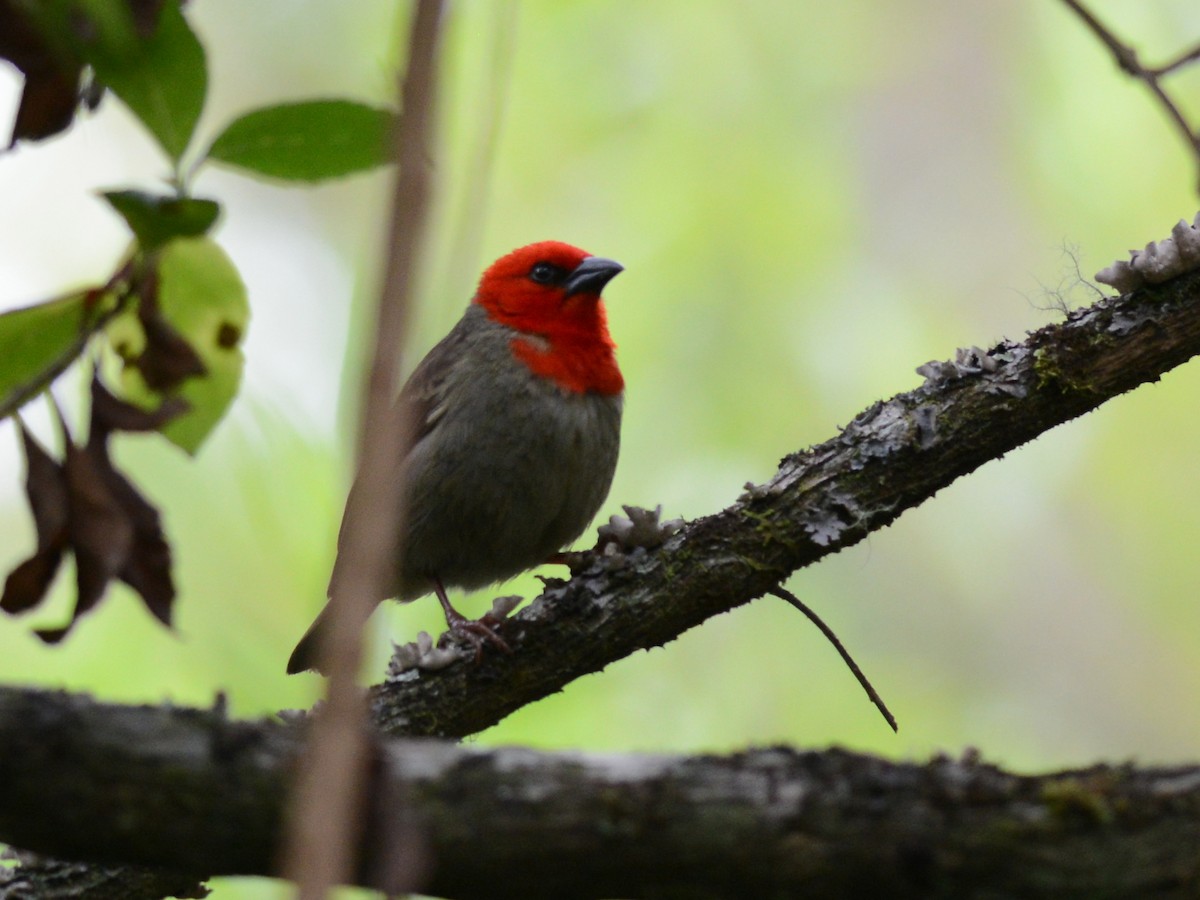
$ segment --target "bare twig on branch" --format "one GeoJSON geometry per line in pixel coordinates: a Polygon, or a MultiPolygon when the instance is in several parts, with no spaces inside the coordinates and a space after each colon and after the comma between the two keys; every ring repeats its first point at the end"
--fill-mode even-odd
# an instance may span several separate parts
{"type": "MultiPolygon", "coordinates": [[[[332,622],[321,652],[330,675],[327,702],[315,719],[310,750],[298,782],[285,870],[299,883],[302,900],[317,900],[350,875],[370,761],[365,706],[356,680],[361,658],[361,630],[379,598],[387,595],[403,509],[394,460],[404,457],[412,425],[393,414],[402,343],[427,217],[431,187],[429,166],[436,79],[436,53],[443,9],[442,0],[418,0],[411,23],[406,72],[401,84],[402,110],[396,136],[397,171],[385,271],[379,304],[374,355],[364,398],[357,480],[365,501],[347,527],[339,551],[346,559],[330,589],[332,622]]],[[[395,867],[388,890],[405,891],[407,874],[395,867]]]]}
{"type": "MultiPolygon", "coordinates": [[[[1200,45],[1186,52],[1167,64],[1157,67],[1147,67],[1140,62],[1137,52],[1132,46],[1123,42],[1107,27],[1079,0],[1061,0],[1067,7],[1076,13],[1087,26],[1110,51],[1119,67],[1133,77],[1143,82],[1154,95],[1186,142],[1200,168],[1200,131],[1192,127],[1179,106],[1162,85],[1162,78],[1200,58],[1200,45]]],[[[1200,192],[1200,179],[1196,186],[1200,192]]]]}
{"type": "Polygon", "coordinates": [[[786,457],[769,483],[750,487],[734,506],[690,523],[658,548],[614,555],[594,553],[569,582],[552,581],[541,595],[506,623],[504,635],[515,653],[488,655],[479,666],[460,662],[433,673],[414,669],[389,678],[373,690],[375,720],[388,734],[460,737],[485,729],[519,708],[558,691],[575,678],[598,671],[638,650],[660,645],[708,619],[770,592],[793,572],[860,541],[965,474],[1122,393],[1152,381],[1200,352],[1200,273],[1192,273],[1072,312],[1065,322],[1048,325],[1021,342],[1004,341],[987,351],[960,351],[958,361],[925,365],[926,385],[863,410],[836,438],[786,457]]]}
{"type": "MultiPolygon", "coordinates": [[[[1110,898],[1194,897],[1200,878],[1200,768],[1097,767],[1036,777],[1008,774],[973,757],[900,764],[839,750],[800,753],[782,747],[719,757],[546,753],[516,748],[483,749],[438,742],[397,740],[384,745],[370,785],[372,797],[407,796],[406,804],[374,803],[363,830],[365,865],[351,880],[377,888],[372,861],[400,852],[419,834],[433,862],[421,892],[457,898],[742,897],[803,896],[1110,898]]],[[[77,695],[0,687],[0,838],[47,853],[102,862],[129,861],[184,872],[273,875],[285,793],[304,741],[298,729],[276,723],[229,722],[216,711],[103,705],[77,695]]]]}
{"type": "Polygon", "coordinates": [[[777,585],[768,592],[788,603],[799,611],[815,625],[822,634],[833,646],[874,705],[894,732],[898,732],[898,725],[894,716],[874,687],[846,649],[834,631],[809,607],[801,601],[791,592],[777,585]]]}
{"type": "Polygon", "coordinates": [[[1197,46],[1183,53],[1173,61],[1151,70],[1155,75],[1160,76],[1166,75],[1195,61],[1200,59],[1200,45],[1197,46]]]}

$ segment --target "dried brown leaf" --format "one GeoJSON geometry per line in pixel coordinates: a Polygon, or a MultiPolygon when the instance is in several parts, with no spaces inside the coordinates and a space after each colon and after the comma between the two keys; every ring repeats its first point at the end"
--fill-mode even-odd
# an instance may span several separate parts
{"type": "Polygon", "coordinates": [[[66,450],[63,464],[56,462],[22,424],[20,429],[27,461],[27,491],[37,530],[38,551],[9,574],[0,601],[0,609],[16,614],[37,606],[46,594],[65,551],[75,552],[77,595],[71,618],[65,626],[35,632],[45,643],[58,643],[69,633],[75,622],[101,600],[111,580],[120,579],[136,591],[152,614],[169,627],[175,593],[171,572],[171,551],[161,525],[160,513],[112,463],[107,442],[113,430],[145,430],[156,427],[187,406],[181,400],[167,400],[155,411],[145,411],[111,395],[98,380],[92,380],[92,426],[87,446],[75,445],[60,411],[55,407],[66,450]]]}
{"type": "Polygon", "coordinates": [[[0,0],[0,57],[10,60],[24,75],[24,85],[9,145],[21,139],[38,140],[52,136],[66,129],[72,122],[80,98],[81,62],[61,58],[51,50],[38,32],[17,9],[12,0],[0,0]]]}
{"type": "Polygon", "coordinates": [[[75,553],[78,592],[72,622],[92,608],[102,597],[108,583],[126,566],[133,547],[133,525],[110,491],[103,470],[103,465],[90,450],[68,444],[64,465],[67,478],[70,506],[69,532],[71,545],[75,553]]]}
{"type": "Polygon", "coordinates": [[[171,549],[163,531],[159,512],[125,477],[110,464],[103,474],[110,492],[127,517],[133,528],[133,542],[131,551],[118,577],[138,593],[149,611],[165,625],[171,627],[171,610],[175,592],[171,571],[171,549]]]}
{"type": "Polygon", "coordinates": [[[11,614],[17,614],[33,608],[41,602],[52,582],[67,542],[69,512],[65,477],[60,466],[37,441],[21,421],[19,428],[26,460],[26,494],[35,523],[37,551],[8,575],[0,601],[0,608],[11,614]]]}
{"type": "Polygon", "coordinates": [[[33,608],[39,604],[45,596],[60,564],[63,552],[62,547],[48,547],[38,551],[10,573],[5,582],[3,594],[0,598],[0,608],[10,614],[16,615],[33,608]]]}
{"type": "Polygon", "coordinates": [[[107,390],[97,377],[93,377],[91,392],[92,405],[89,443],[94,443],[114,431],[142,432],[156,430],[173,418],[187,411],[189,404],[182,397],[165,398],[156,410],[148,410],[120,399],[107,390]]]}
{"type": "Polygon", "coordinates": [[[176,387],[186,378],[204,375],[208,372],[200,357],[193,348],[162,315],[158,303],[158,290],[159,280],[155,271],[150,271],[143,278],[139,287],[138,316],[145,334],[146,342],[143,352],[133,363],[139,370],[147,386],[154,391],[163,392],[176,387]]]}
{"type": "Polygon", "coordinates": [[[65,538],[68,521],[68,494],[66,480],[62,468],[31,434],[22,422],[19,426],[27,466],[26,492],[35,524],[38,548],[42,549],[60,544],[65,538]]]}

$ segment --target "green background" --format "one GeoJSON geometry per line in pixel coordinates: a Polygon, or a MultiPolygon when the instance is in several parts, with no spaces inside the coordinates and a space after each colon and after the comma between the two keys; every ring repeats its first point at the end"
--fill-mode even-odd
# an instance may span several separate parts
{"type": "MultiPolygon", "coordinates": [[[[1119,73],[1099,43],[1058,2],[630,3],[454,3],[445,43],[438,209],[408,365],[456,321],[484,264],[519,244],[555,237],[623,262],[627,270],[605,293],[628,387],[621,466],[601,519],[630,502],[693,518],[732,503],[746,481],[765,481],[786,452],[827,439],[870,402],[917,386],[916,365],[1051,322],[1059,296],[1083,305],[1095,296],[1074,279],[1072,250],[1086,276],[1196,213],[1196,167],[1146,90],[1119,73]]],[[[1175,762],[1200,756],[1200,615],[1198,366],[1194,363],[985,467],[863,543],[795,576],[788,585],[833,625],[900,719],[893,736],[817,630],[779,600],[766,598],[573,685],[474,739],[549,748],[698,752],[783,742],[811,748],[837,744],[911,760],[977,746],[987,760],[1026,771],[1087,764],[1097,759],[1175,762]]],[[[195,188],[227,204],[217,236],[244,274],[253,309],[244,393],[195,462],[161,441],[129,437],[117,453],[161,507],[177,553],[177,635],[163,629],[120,587],[58,648],[43,648],[30,632],[67,616],[71,590],[28,619],[0,618],[0,682],[64,686],[116,700],[207,705],[223,689],[236,715],[257,716],[316,700],[318,680],[282,674],[289,651],[321,604],[349,471],[365,313],[374,295],[389,180],[377,173],[310,189],[258,183],[211,168],[195,188]]],[[[64,138],[0,156],[0,301],[8,309],[107,278],[124,247],[125,233],[94,191],[152,184],[168,170],[153,142],[112,99],[64,138]]],[[[209,53],[211,95],[198,135],[202,145],[238,113],[273,102],[339,96],[386,102],[400,29],[393,3],[202,0],[187,13],[209,53]]],[[[1200,40],[1200,10],[1187,0],[1093,4],[1153,64],[1200,40]]],[[[0,432],[0,563],[11,569],[32,547],[13,428],[0,432]]],[[[389,644],[441,624],[436,602],[386,608],[373,621],[374,672],[389,644]]],[[[282,896],[272,881],[227,880],[218,898],[282,896]]],[[[1200,119],[1200,66],[1168,83],[1200,119]]],[[[0,72],[0,126],[15,110],[16,75],[0,72]]],[[[527,575],[503,589],[533,596],[539,583],[527,575]]],[[[69,378],[58,391],[69,403],[83,393],[69,378]]],[[[489,602],[483,594],[460,605],[479,614],[489,602]]]]}

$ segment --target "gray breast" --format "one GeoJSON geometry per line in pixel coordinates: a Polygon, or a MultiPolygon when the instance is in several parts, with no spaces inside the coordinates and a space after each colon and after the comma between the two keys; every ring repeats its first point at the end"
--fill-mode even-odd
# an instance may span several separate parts
{"type": "Polygon", "coordinates": [[[409,459],[408,520],[397,585],[403,600],[429,591],[429,577],[437,573],[445,583],[470,589],[501,580],[538,565],[582,534],[607,495],[617,462],[622,397],[565,392],[547,379],[531,379],[511,365],[510,332],[474,334],[472,374],[486,373],[490,389],[479,392],[477,384],[449,384],[435,432],[418,443],[409,459]]]}

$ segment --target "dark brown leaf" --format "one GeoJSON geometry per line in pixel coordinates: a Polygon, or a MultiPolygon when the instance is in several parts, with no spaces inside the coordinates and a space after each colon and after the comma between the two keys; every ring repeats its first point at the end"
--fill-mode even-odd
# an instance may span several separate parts
{"type": "Polygon", "coordinates": [[[51,69],[56,67],[56,61],[39,34],[17,10],[12,0],[0,0],[0,57],[8,60],[26,75],[32,71],[51,69]]]}
{"type": "Polygon", "coordinates": [[[162,529],[159,512],[113,464],[108,449],[107,440],[112,430],[153,430],[189,406],[182,398],[168,398],[152,413],[114,397],[95,376],[92,383],[92,421],[86,452],[113,502],[123,515],[131,530],[131,546],[123,564],[115,574],[138,593],[150,612],[167,626],[171,626],[171,608],[175,593],[171,572],[171,551],[162,529]]]}
{"type": "Polygon", "coordinates": [[[38,605],[44,597],[55,575],[62,558],[62,547],[49,547],[38,550],[35,554],[12,571],[6,580],[2,597],[0,597],[0,609],[14,615],[24,612],[38,605]]]}
{"type": "Polygon", "coordinates": [[[31,434],[22,421],[19,425],[27,466],[26,491],[35,524],[38,548],[43,549],[62,544],[65,540],[69,514],[67,482],[62,468],[31,434]]]}
{"type": "Polygon", "coordinates": [[[51,629],[38,629],[34,631],[35,635],[45,643],[50,645],[54,645],[62,641],[72,628],[75,622],[75,617],[65,626],[51,629]]]}
{"type": "Polygon", "coordinates": [[[58,643],[68,634],[78,619],[101,601],[110,581],[118,577],[136,591],[152,614],[170,628],[175,592],[171,572],[171,553],[157,510],[113,464],[108,452],[108,438],[113,430],[144,430],[156,427],[178,411],[182,401],[166,401],[153,413],[142,410],[112,396],[96,378],[92,386],[92,427],[86,447],[76,445],[56,404],[55,409],[66,448],[64,463],[57,463],[21,423],[20,428],[27,461],[27,490],[38,533],[38,551],[9,574],[0,601],[0,609],[15,614],[38,606],[48,590],[64,552],[75,551],[77,594],[73,613],[66,626],[34,632],[46,643],[58,643]]]}
{"type": "Polygon", "coordinates": [[[205,375],[207,371],[199,356],[187,341],[168,323],[159,310],[157,298],[158,280],[156,272],[151,271],[146,274],[139,287],[139,298],[138,315],[146,337],[146,345],[140,357],[133,362],[141,372],[147,386],[156,391],[168,391],[188,377],[205,375]]]}
{"type": "Polygon", "coordinates": [[[9,143],[10,148],[20,140],[42,140],[65,131],[72,124],[80,99],[79,88],[81,69],[75,68],[32,75],[27,74],[9,143]]]}
{"type": "Polygon", "coordinates": [[[23,423],[18,422],[27,466],[26,491],[36,530],[37,550],[32,556],[12,571],[6,580],[3,594],[0,598],[0,608],[11,614],[19,614],[40,604],[52,582],[67,542],[68,522],[68,503],[65,476],[60,466],[35,439],[23,423]]]}
{"type": "Polygon", "coordinates": [[[69,537],[75,553],[78,594],[72,622],[90,609],[101,599],[108,584],[127,565],[133,546],[133,525],[110,491],[101,465],[90,451],[68,444],[64,464],[67,477],[70,508],[69,537]]]}
{"type": "Polygon", "coordinates": [[[9,145],[21,139],[38,140],[52,136],[66,129],[71,123],[80,100],[82,65],[76,60],[64,59],[52,52],[36,29],[32,27],[11,0],[0,0],[0,57],[10,60],[24,75],[25,82],[9,145]]]}
{"type": "Polygon", "coordinates": [[[143,353],[136,363],[148,387],[157,391],[165,391],[177,386],[188,377],[205,375],[207,371],[199,356],[187,341],[156,312],[153,317],[143,319],[147,342],[143,353]]]}
{"type": "Polygon", "coordinates": [[[172,397],[164,399],[157,409],[151,411],[117,398],[94,375],[91,390],[92,405],[89,444],[94,444],[114,431],[142,432],[156,430],[172,418],[187,411],[189,403],[181,397],[172,397]]]}
{"type": "Polygon", "coordinates": [[[171,551],[162,529],[159,512],[126,478],[109,463],[105,455],[106,469],[102,469],[110,492],[130,521],[133,529],[133,546],[125,565],[118,574],[119,578],[136,591],[142,598],[149,611],[165,625],[171,627],[171,609],[175,594],[171,571],[171,551]]]}

